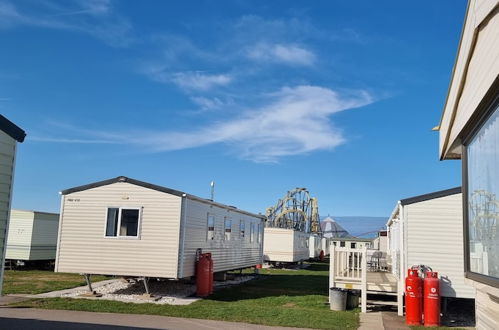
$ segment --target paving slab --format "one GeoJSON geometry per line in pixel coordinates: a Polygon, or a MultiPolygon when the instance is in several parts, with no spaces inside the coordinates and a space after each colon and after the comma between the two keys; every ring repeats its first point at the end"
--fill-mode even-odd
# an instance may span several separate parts
{"type": "Polygon", "coordinates": [[[0,296],[0,306],[7,306],[7,305],[19,302],[25,301],[30,299],[30,298],[24,295],[3,295],[5,296],[0,296]]]}
{"type": "Polygon", "coordinates": [[[370,312],[366,313],[360,313],[360,325],[358,329],[359,330],[384,330],[383,321],[381,312],[370,312]]]}
{"type": "Polygon", "coordinates": [[[410,330],[410,327],[405,324],[405,319],[403,316],[399,316],[396,312],[382,312],[382,317],[384,329],[389,330],[410,330]]]}
{"type": "Polygon", "coordinates": [[[100,313],[76,311],[52,310],[17,308],[6,308],[0,308],[0,329],[28,329],[80,330],[95,329],[118,330],[141,329],[158,329],[189,330],[193,329],[200,330],[216,330],[225,329],[234,330],[238,329],[247,330],[295,330],[300,328],[275,327],[233,322],[182,318],[148,315],[105,313],[100,313]]]}

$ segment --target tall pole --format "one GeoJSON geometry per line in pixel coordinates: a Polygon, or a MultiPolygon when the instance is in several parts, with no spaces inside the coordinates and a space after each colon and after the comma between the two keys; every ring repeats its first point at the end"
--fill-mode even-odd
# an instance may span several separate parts
{"type": "Polygon", "coordinates": [[[214,201],[214,192],[215,182],[213,181],[212,180],[210,184],[211,188],[211,200],[214,201]]]}

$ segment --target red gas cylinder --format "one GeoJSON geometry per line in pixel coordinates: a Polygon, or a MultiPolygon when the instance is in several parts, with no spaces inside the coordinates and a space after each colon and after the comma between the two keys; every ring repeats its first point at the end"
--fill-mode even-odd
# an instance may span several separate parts
{"type": "Polygon", "coordinates": [[[421,278],[419,277],[417,269],[412,269],[408,269],[408,275],[405,282],[405,292],[406,314],[406,325],[420,325],[422,322],[422,296],[423,282],[421,278]]]}
{"type": "Polygon", "coordinates": [[[321,250],[319,256],[319,260],[322,261],[324,260],[325,255],[324,254],[324,250],[321,250]]]}
{"type": "Polygon", "coordinates": [[[197,296],[204,297],[209,296],[211,288],[210,285],[210,259],[209,254],[201,254],[197,263],[196,268],[196,292],[197,296]]]}
{"type": "Polygon", "coordinates": [[[214,289],[214,281],[213,277],[214,271],[214,263],[212,258],[211,253],[207,253],[208,259],[209,257],[210,265],[209,276],[209,280],[210,294],[213,293],[214,289]]]}
{"type": "Polygon", "coordinates": [[[438,273],[436,272],[427,272],[424,281],[424,327],[439,326],[440,324],[440,295],[438,273]]]}

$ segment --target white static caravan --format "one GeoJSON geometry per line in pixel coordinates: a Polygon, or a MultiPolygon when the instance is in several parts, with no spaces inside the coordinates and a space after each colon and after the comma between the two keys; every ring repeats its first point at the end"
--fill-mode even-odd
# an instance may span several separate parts
{"type": "Polygon", "coordinates": [[[265,227],[264,252],[264,260],[270,262],[300,262],[309,259],[309,248],[308,246],[310,234],[305,232],[282,228],[273,228],[265,227]]]}
{"type": "Polygon", "coordinates": [[[322,247],[321,237],[319,234],[315,233],[310,233],[308,245],[309,247],[309,258],[313,259],[318,258],[319,258],[322,247]]]}
{"type": "Polygon", "coordinates": [[[499,173],[498,161],[499,151],[498,135],[499,127],[499,9],[499,0],[469,0],[465,20],[440,123],[437,128],[440,135],[440,160],[462,159],[463,213],[463,224],[465,229],[464,260],[466,281],[476,289],[475,305],[476,329],[499,329],[499,223],[498,219],[499,173]]]}
{"type": "Polygon", "coordinates": [[[398,202],[387,223],[388,233],[388,253],[392,266],[392,273],[398,278],[400,291],[403,290],[408,268],[414,265],[427,265],[439,274],[440,282],[440,293],[442,297],[469,298],[474,298],[475,290],[465,283],[464,275],[463,252],[462,201],[461,189],[459,187],[401,200],[398,202]]]}
{"type": "Polygon", "coordinates": [[[334,246],[343,248],[344,247],[352,249],[360,249],[367,248],[369,249],[373,247],[373,239],[364,238],[352,237],[334,237],[330,239],[330,244],[333,244],[334,246]]]}
{"type": "Polygon", "coordinates": [[[321,250],[325,251],[324,252],[325,257],[326,256],[330,254],[330,250],[329,245],[330,247],[330,241],[331,239],[326,237],[322,237],[321,240],[321,250]]]}
{"type": "Polygon", "coordinates": [[[262,263],[263,233],[264,217],[175,190],[123,177],[112,179],[70,189],[61,192],[61,214],[59,226],[59,237],[55,271],[60,272],[177,279],[189,277],[195,275],[195,261],[197,249],[201,249],[203,253],[211,253],[214,264],[214,273],[254,266],[262,263]]]}
{"type": "Polygon", "coordinates": [[[9,260],[33,261],[40,260],[55,260],[58,230],[59,214],[35,211],[28,211],[12,209],[10,213],[9,227],[7,244],[6,259],[9,260]]]}
{"type": "Polygon", "coordinates": [[[387,231],[385,230],[381,230],[377,233],[377,237],[373,239],[373,248],[376,250],[378,250],[385,253],[387,252],[388,246],[387,247],[388,242],[387,231]]]}
{"type": "Polygon", "coordinates": [[[24,141],[26,133],[20,128],[0,114],[0,175],[1,179],[0,184],[0,265],[3,265],[0,268],[0,296],[2,293],[3,278],[7,240],[10,205],[12,197],[12,190],[14,174],[17,143],[20,143],[24,141]]]}

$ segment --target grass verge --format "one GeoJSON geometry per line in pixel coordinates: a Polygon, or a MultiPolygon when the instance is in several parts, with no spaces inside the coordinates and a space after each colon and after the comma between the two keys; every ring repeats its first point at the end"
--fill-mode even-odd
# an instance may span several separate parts
{"type": "Polygon", "coordinates": [[[208,298],[186,306],[124,303],[113,301],[53,298],[49,299],[36,299],[16,304],[17,306],[56,309],[137,314],[144,314],[243,322],[266,325],[313,328],[322,329],[356,329],[358,325],[358,310],[342,312],[332,312],[327,305],[328,271],[327,264],[313,263],[308,269],[298,270],[262,270],[262,279],[252,281],[236,286],[219,290],[208,298]]]}
{"type": "MultiPolygon", "coordinates": [[[[81,275],[64,273],[55,273],[51,271],[27,270],[25,271],[7,270],[4,275],[3,294],[35,294],[59,290],[81,286],[87,284],[81,275]]],[[[94,282],[103,280],[108,278],[101,276],[93,276],[92,281],[94,282]]]]}

